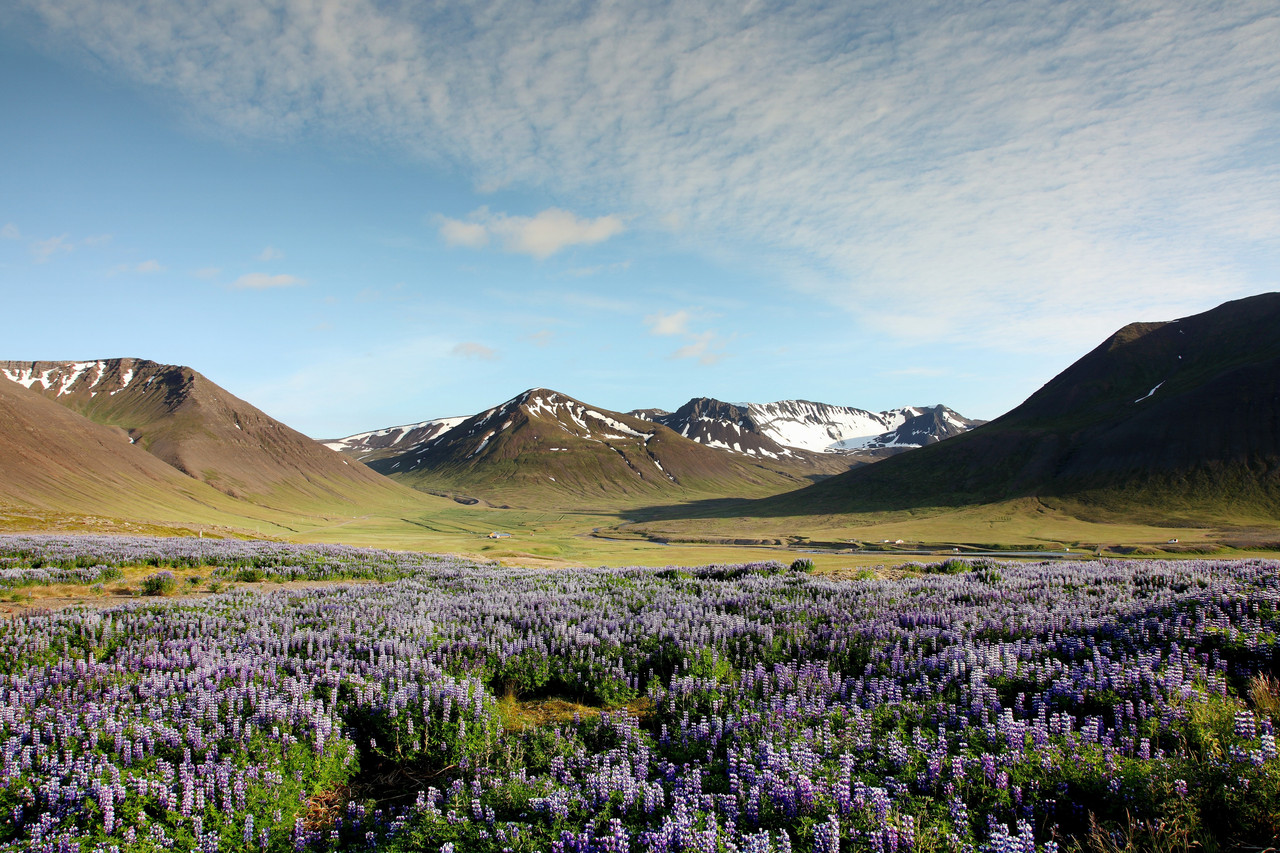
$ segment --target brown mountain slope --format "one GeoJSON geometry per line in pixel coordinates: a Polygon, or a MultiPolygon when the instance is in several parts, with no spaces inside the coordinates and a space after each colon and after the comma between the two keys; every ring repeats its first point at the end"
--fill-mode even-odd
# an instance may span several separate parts
{"type": "Polygon", "coordinates": [[[233,395],[190,368],[128,358],[80,362],[0,362],[0,374],[96,422],[123,430],[136,445],[182,472],[229,495],[261,502],[350,502],[404,490],[362,465],[354,464],[233,395]]]}
{"type": "Polygon", "coordinates": [[[59,513],[122,517],[154,521],[197,520],[236,525],[234,500],[185,475],[131,443],[123,431],[93,423],[82,416],[14,383],[0,381],[0,503],[8,509],[20,507],[59,513]]]}

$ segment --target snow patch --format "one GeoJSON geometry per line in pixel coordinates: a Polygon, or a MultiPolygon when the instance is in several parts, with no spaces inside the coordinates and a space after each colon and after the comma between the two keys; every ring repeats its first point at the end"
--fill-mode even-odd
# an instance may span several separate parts
{"type": "Polygon", "coordinates": [[[1150,398],[1165,382],[1162,381],[1151,389],[1147,394],[1133,401],[1135,403],[1141,402],[1146,399],[1150,398]]]}
{"type": "Polygon", "coordinates": [[[5,368],[4,374],[8,379],[29,389],[36,380],[30,371],[10,370],[5,368]]]}
{"type": "Polygon", "coordinates": [[[479,453],[488,443],[495,433],[494,431],[490,431],[483,437],[479,444],[468,456],[469,458],[479,453]]]}
{"type": "Polygon", "coordinates": [[[98,361],[96,364],[97,370],[96,377],[89,387],[91,389],[97,386],[101,381],[104,375],[106,366],[104,361],[98,361]]]}
{"type": "Polygon", "coordinates": [[[56,396],[60,397],[64,394],[68,393],[71,388],[85,371],[89,368],[95,365],[95,362],[74,362],[65,366],[70,372],[64,373],[56,396]]]}
{"type": "Polygon", "coordinates": [[[817,452],[828,452],[857,448],[881,434],[898,427],[915,413],[910,409],[899,409],[876,413],[850,407],[834,406],[797,400],[790,400],[761,404],[745,404],[746,409],[763,434],[782,446],[817,452]]]}
{"type": "Polygon", "coordinates": [[[135,374],[133,368],[129,368],[121,377],[121,383],[120,387],[110,392],[112,396],[124,390],[129,386],[133,379],[135,374]]]}

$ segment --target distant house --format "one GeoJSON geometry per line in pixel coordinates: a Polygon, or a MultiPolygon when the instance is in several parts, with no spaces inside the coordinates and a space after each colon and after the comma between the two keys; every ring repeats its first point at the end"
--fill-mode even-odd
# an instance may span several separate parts
{"type": "Polygon", "coordinates": [[[492,539],[510,538],[511,534],[507,533],[494,531],[488,534],[487,538],[492,539]]]}
{"type": "Polygon", "coordinates": [[[1176,544],[1180,541],[1176,538],[1173,538],[1168,540],[1167,544],[1176,544]]]}

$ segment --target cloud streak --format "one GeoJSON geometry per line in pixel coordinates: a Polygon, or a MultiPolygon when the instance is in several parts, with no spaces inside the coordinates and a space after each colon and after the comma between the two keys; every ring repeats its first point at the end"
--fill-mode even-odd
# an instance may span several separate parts
{"type": "Polygon", "coordinates": [[[439,229],[442,237],[448,244],[473,248],[481,248],[489,244],[491,237],[499,239],[507,252],[526,254],[538,259],[544,259],[571,246],[596,244],[622,233],[624,226],[620,217],[610,215],[589,219],[581,218],[568,211],[551,207],[531,217],[490,213],[485,207],[472,213],[467,221],[442,218],[439,229]]]}
{"type": "Polygon", "coordinates": [[[462,342],[455,345],[450,351],[452,355],[463,358],[485,361],[495,360],[498,356],[497,350],[476,342],[462,342]]]}
{"type": "Polygon", "coordinates": [[[304,280],[295,276],[287,274],[271,274],[255,272],[245,274],[239,277],[231,286],[236,289],[262,290],[298,286],[305,284],[304,280]]]}
{"type": "MultiPolygon", "coordinates": [[[[770,264],[797,289],[894,334],[1088,340],[1154,305],[1178,314],[1257,288],[1241,258],[1280,259],[1280,164],[1266,142],[1280,134],[1274,82],[1280,75],[1280,15],[1270,0],[1245,0],[1225,6],[1192,0],[1144,0],[1104,7],[1085,2],[957,2],[754,5],[748,10],[706,2],[582,6],[496,2],[425,7],[360,0],[285,5],[273,13],[248,0],[198,4],[101,3],[94,0],[25,0],[55,42],[83,48],[133,80],[181,94],[207,122],[251,137],[285,139],[322,127],[335,136],[395,147],[440,164],[462,164],[479,186],[532,186],[574,198],[573,207],[633,210],[645,228],[678,221],[680,237],[770,264]]],[[[475,248],[499,241],[504,249],[540,257],[619,233],[621,219],[583,220],[561,209],[531,217],[479,216],[440,224],[446,242],[475,248]]]]}

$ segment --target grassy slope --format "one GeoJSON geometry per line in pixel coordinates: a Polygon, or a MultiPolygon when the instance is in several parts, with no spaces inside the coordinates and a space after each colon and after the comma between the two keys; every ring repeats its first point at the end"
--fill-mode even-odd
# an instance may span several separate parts
{"type": "Polygon", "coordinates": [[[99,424],[16,384],[0,381],[0,459],[0,529],[70,529],[155,534],[190,533],[201,529],[246,535],[289,537],[317,528],[325,529],[363,516],[397,518],[421,514],[455,504],[375,479],[372,487],[314,477],[306,489],[297,489],[286,483],[248,499],[236,499],[173,468],[129,441],[122,430],[99,424]],[[342,488],[342,499],[330,497],[329,492],[342,488]]]}

